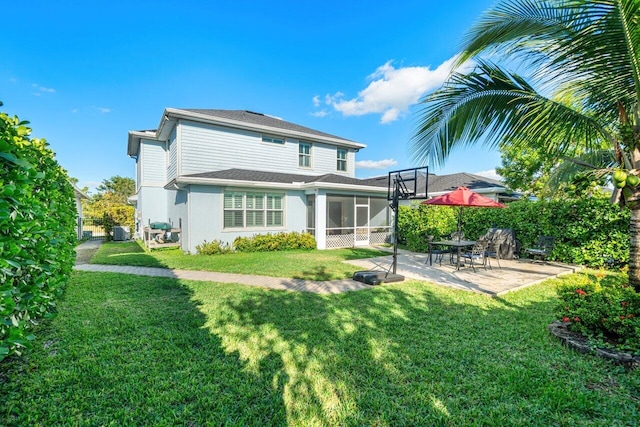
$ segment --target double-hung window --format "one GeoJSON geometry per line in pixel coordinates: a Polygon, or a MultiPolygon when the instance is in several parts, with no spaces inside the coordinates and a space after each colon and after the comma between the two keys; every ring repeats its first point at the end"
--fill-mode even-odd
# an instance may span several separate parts
{"type": "Polygon", "coordinates": [[[266,227],[278,227],[284,225],[283,195],[277,194],[266,194],[266,227]]]}
{"type": "Polygon", "coordinates": [[[233,228],[244,227],[244,193],[236,192],[229,192],[224,194],[224,228],[233,228]]]}
{"type": "Polygon", "coordinates": [[[347,171],[347,150],[345,149],[338,148],[337,151],[337,171],[347,171]]]}
{"type": "Polygon", "coordinates": [[[310,168],[311,166],[311,144],[307,143],[299,142],[299,167],[310,168]]]}
{"type": "Polygon", "coordinates": [[[257,228],[280,227],[284,227],[284,194],[278,194],[246,192],[224,192],[224,228],[257,228]]]}

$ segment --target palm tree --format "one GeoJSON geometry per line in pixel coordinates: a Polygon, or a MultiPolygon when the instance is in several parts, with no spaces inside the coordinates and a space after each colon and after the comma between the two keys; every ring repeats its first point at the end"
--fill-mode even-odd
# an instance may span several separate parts
{"type": "Polygon", "coordinates": [[[423,108],[419,113],[418,125],[410,144],[414,159],[421,163],[442,164],[452,149],[480,142],[493,147],[508,143],[532,147],[542,147],[560,157],[567,155],[579,144],[585,151],[601,152],[604,141],[613,155],[613,167],[606,170],[622,188],[616,190],[613,200],[632,209],[630,224],[631,247],[629,265],[629,283],[640,292],[640,187],[635,177],[640,176],[640,0],[504,0],[483,14],[464,39],[462,51],[457,60],[458,67],[441,88],[423,100],[423,108]]]}

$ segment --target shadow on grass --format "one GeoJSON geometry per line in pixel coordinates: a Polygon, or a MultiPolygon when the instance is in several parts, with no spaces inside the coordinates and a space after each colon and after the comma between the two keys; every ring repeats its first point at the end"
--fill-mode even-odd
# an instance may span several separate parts
{"type": "Polygon", "coordinates": [[[620,415],[631,421],[639,408],[626,394],[625,387],[631,387],[631,394],[640,390],[639,380],[618,387],[615,392],[592,393],[584,388],[592,382],[605,381],[616,369],[602,361],[572,353],[548,335],[546,327],[555,301],[547,294],[524,301],[508,296],[497,302],[486,297],[450,291],[436,293],[414,282],[328,297],[305,293],[255,292],[247,298],[224,297],[209,314],[211,331],[223,338],[228,350],[244,352],[250,365],[259,363],[263,356],[277,354],[289,378],[284,399],[289,421],[297,425],[319,424],[324,425],[467,425],[479,422],[501,425],[526,424],[548,425],[569,422],[615,422],[620,415]],[[613,394],[621,410],[615,414],[608,412],[613,394]],[[584,408],[584,398],[589,400],[589,409],[584,408]]]}
{"type": "Polygon", "coordinates": [[[548,335],[546,328],[555,301],[552,293],[542,286],[532,287],[498,301],[479,295],[443,289],[416,282],[382,286],[363,291],[327,296],[308,293],[275,291],[236,285],[156,279],[113,274],[75,273],[57,318],[42,338],[47,344],[32,352],[24,366],[10,368],[9,382],[0,384],[0,407],[7,408],[11,424],[96,424],[269,425],[535,425],[634,424],[640,407],[630,396],[640,394],[640,377],[624,376],[602,360],[570,352],[548,335]]]}
{"type": "Polygon", "coordinates": [[[176,280],[111,274],[81,273],[75,272],[73,281],[60,305],[60,315],[38,335],[41,340],[24,360],[13,360],[1,367],[7,373],[0,381],[0,417],[10,424],[23,425],[106,425],[114,423],[124,425],[285,425],[286,413],[282,399],[283,387],[290,380],[283,371],[283,361],[274,354],[267,354],[250,370],[238,352],[227,351],[219,338],[204,327],[206,318],[193,298],[193,291],[176,280]]]}

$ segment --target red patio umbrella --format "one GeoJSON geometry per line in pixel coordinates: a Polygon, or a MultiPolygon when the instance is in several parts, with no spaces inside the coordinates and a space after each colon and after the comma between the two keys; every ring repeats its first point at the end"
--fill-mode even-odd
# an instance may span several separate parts
{"type": "Polygon", "coordinates": [[[448,193],[423,201],[422,204],[450,206],[459,206],[460,208],[458,222],[458,231],[461,232],[462,220],[462,207],[482,207],[505,208],[507,206],[487,197],[474,192],[466,187],[462,186],[448,193]]]}

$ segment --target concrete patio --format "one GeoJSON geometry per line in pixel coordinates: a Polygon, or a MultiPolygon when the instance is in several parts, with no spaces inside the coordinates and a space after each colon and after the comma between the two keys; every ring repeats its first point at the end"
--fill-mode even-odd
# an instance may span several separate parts
{"type": "MultiPolygon", "coordinates": [[[[475,273],[469,264],[457,270],[455,265],[450,263],[447,257],[440,265],[434,261],[433,265],[429,265],[428,254],[416,253],[403,250],[399,250],[397,265],[397,273],[403,275],[407,279],[412,279],[428,281],[452,288],[477,292],[493,296],[499,295],[541,282],[548,279],[578,271],[583,267],[551,262],[546,263],[534,262],[526,259],[506,260],[500,260],[501,268],[495,259],[490,258],[492,269],[476,266],[475,273]]],[[[392,263],[392,255],[375,258],[346,261],[365,270],[388,270],[392,263]]]]}

